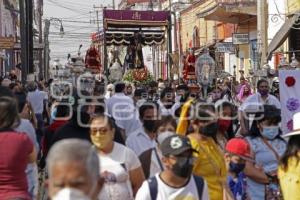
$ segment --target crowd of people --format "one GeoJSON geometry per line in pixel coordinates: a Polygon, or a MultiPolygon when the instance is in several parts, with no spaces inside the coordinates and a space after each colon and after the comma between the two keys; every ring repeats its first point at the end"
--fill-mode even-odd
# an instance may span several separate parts
{"type": "Polygon", "coordinates": [[[294,131],[283,136],[280,128],[281,116],[279,95],[269,93],[278,89],[270,88],[268,80],[260,79],[254,89],[246,79],[241,78],[239,83],[229,79],[218,80],[207,91],[203,91],[200,86],[188,85],[174,81],[170,82],[161,80],[149,82],[146,86],[119,82],[105,86],[103,82],[97,82],[89,89],[79,86],[67,89],[61,96],[54,95],[53,80],[45,81],[22,83],[13,78],[7,78],[1,81],[0,92],[0,199],[7,200],[116,200],[122,199],[127,200],[135,199],[140,200],[190,199],[213,200],[259,200],[300,199],[300,126],[296,124],[300,117],[300,113],[294,115],[294,131]]]}

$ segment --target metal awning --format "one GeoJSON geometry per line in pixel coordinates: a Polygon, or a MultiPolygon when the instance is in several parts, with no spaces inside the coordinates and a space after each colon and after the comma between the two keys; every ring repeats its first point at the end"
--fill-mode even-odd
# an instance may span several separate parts
{"type": "Polygon", "coordinates": [[[268,50],[268,55],[267,57],[269,61],[272,57],[272,53],[284,43],[288,36],[293,25],[299,20],[300,20],[300,16],[296,14],[294,16],[286,20],[282,27],[280,29],[276,34],[269,45],[268,50]]]}
{"type": "Polygon", "coordinates": [[[206,20],[210,20],[223,22],[237,24],[244,21],[248,20],[254,17],[256,17],[256,13],[255,11],[245,10],[247,8],[234,8],[217,4],[213,6],[206,9],[196,14],[198,18],[203,18],[206,20]]]}

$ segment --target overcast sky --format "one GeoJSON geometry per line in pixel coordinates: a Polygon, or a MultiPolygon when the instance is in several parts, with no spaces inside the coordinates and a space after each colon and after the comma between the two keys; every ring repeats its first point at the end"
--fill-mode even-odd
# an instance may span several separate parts
{"type": "MultiPolygon", "coordinates": [[[[64,28],[65,34],[61,39],[59,35],[60,27],[59,23],[51,22],[49,39],[51,52],[50,55],[51,59],[50,63],[51,65],[55,58],[59,58],[62,64],[66,63],[67,54],[76,55],[79,45],[82,44],[83,46],[82,51],[83,55],[89,47],[91,43],[90,34],[97,31],[96,18],[96,13],[94,7],[94,5],[98,7],[112,5],[112,0],[48,0],[44,0],[44,14],[43,18],[58,18],[62,19],[62,23],[64,28]]],[[[100,24],[100,28],[102,25],[102,14],[101,9],[98,8],[99,12],[100,24]]],[[[120,0],[115,0],[117,6],[120,0]]]]}

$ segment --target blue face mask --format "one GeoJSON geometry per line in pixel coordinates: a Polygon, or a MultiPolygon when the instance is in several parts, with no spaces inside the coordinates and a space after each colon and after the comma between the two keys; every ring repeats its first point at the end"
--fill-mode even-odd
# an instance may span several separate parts
{"type": "Polygon", "coordinates": [[[231,162],[229,164],[229,169],[230,171],[235,173],[238,174],[243,171],[245,167],[245,163],[241,164],[242,163],[238,163],[240,164],[231,162]]]}
{"type": "Polygon", "coordinates": [[[262,132],[261,133],[262,136],[267,139],[272,140],[279,134],[279,127],[277,126],[271,126],[267,127],[264,127],[262,132]]]}

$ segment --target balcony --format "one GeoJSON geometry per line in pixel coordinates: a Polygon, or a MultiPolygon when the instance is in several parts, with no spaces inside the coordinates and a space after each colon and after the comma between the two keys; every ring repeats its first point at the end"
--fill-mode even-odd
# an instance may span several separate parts
{"type": "Polygon", "coordinates": [[[250,18],[252,18],[256,16],[257,10],[257,1],[255,0],[208,0],[206,3],[207,6],[206,9],[201,11],[202,12],[197,13],[197,17],[207,19],[205,20],[221,21],[219,22],[231,23],[235,24],[240,23],[250,18]]]}

